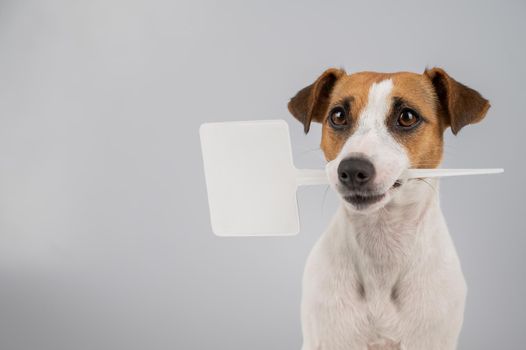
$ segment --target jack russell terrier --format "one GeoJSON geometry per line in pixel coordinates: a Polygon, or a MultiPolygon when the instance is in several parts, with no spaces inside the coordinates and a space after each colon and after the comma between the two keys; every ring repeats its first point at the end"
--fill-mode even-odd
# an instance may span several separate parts
{"type": "Polygon", "coordinates": [[[293,116],[302,122],[307,133],[313,120],[322,124],[321,148],[328,162],[326,168],[331,186],[341,196],[341,205],[328,228],[315,245],[307,261],[303,279],[302,312],[303,350],[448,350],[455,349],[462,324],[467,289],[458,258],[439,204],[438,181],[429,179],[403,180],[400,175],[407,168],[435,168],[441,163],[443,149],[443,133],[449,126],[455,135],[464,126],[481,121],[490,107],[490,103],[476,91],[456,81],[442,69],[432,68],[421,74],[402,72],[389,74],[370,72],[362,72],[349,75],[342,69],[328,69],[312,84],[302,89],[290,100],[288,107],[293,116]]]}

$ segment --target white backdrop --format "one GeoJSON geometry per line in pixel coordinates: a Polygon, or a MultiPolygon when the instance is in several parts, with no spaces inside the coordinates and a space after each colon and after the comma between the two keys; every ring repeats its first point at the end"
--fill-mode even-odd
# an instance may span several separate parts
{"type": "Polygon", "coordinates": [[[197,129],[205,121],[283,118],[290,123],[295,161],[300,168],[321,167],[324,161],[318,148],[321,129],[315,125],[307,137],[286,110],[287,100],[329,66],[343,66],[349,71],[423,71],[426,66],[442,66],[454,77],[480,91],[493,105],[484,123],[463,129],[456,138],[448,134],[445,164],[451,167],[505,167],[505,175],[448,179],[442,181],[442,204],[467,277],[469,293],[460,349],[519,349],[526,343],[524,324],[526,285],[525,263],[524,162],[524,133],[526,5],[521,1],[411,2],[343,1],[339,2],[227,1],[8,1],[0,1],[0,348],[8,350],[161,349],[195,350],[214,349],[300,349],[301,343],[299,312],[301,274],[306,256],[337,206],[335,196],[324,187],[303,188],[299,193],[302,232],[297,237],[232,239],[214,237],[210,228],[197,129]]]}

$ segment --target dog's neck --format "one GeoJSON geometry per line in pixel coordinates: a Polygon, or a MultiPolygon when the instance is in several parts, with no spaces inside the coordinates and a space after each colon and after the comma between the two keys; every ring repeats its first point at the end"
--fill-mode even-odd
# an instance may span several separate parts
{"type": "Polygon", "coordinates": [[[403,192],[397,193],[390,203],[384,208],[372,213],[360,213],[349,209],[344,205],[339,209],[343,211],[339,215],[340,224],[345,232],[347,245],[352,251],[355,259],[361,264],[365,264],[382,269],[399,269],[416,258],[415,254],[425,253],[417,247],[426,246],[423,241],[428,240],[442,220],[442,214],[440,210],[438,194],[438,181],[434,180],[429,181],[413,180],[404,185],[403,192]]]}

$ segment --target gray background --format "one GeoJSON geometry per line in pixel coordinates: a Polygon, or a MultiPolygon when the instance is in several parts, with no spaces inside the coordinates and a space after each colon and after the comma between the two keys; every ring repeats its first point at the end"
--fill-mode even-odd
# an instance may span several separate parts
{"type": "Polygon", "coordinates": [[[446,167],[505,167],[505,175],[448,179],[442,181],[442,205],[463,265],[469,291],[465,322],[460,342],[460,349],[516,349],[524,347],[526,218],[524,208],[524,174],[526,77],[525,66],[526,4],[519,2],[374,2],[312,2],[118,1],[1,1],[0,6],[0,350],[123,349],[300,349],[301,339],[299,312],[301,274],[306,256],[338,204],[334,194],[322,187],[303,188],[299,191],[302,231],[297,237],[228,239],[215,237],[210,228],[198,138],[198,125],[207,121],[282,118],[290,122],[296,165],[303,167],[321,167],[324,163],[318,147],[321,129],[316,125],[307,137],[285,109],[288,98],[330,66],[343,66],[349,71],[423,71],[425,66],[441,65],[455,78],[481,91],[493,105],[484,123],[464,129],[456,138],[447,133],[446,167]]]}

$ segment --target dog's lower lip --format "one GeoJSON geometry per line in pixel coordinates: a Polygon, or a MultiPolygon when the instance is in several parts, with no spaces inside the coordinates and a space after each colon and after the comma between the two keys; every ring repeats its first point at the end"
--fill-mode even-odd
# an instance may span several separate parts
{"type": "Polygon", "coordinates": [[[350,203],[360,208],[366,207],[379,201],[385,197],[385,193],[381,194],[364,195],[358,194],[352,194],[344,197],[345,200],[350,203]]]}

